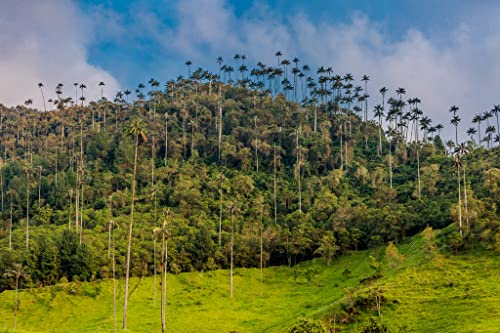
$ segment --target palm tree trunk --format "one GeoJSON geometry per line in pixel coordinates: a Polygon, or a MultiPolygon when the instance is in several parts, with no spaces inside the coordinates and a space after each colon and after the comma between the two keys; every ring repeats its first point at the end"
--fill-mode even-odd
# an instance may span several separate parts
{"type": "Polygon", "coordinates": [[[465,211],[467,227],[470,228],[470,224],[468,210],[468,204],[467,193],[466,178],[466,174],[465,167],[463,167],[463,174],[464,192],[464,199],[465,211]]]}
{"type": "Polygon", "coordinates": [[[168,239],[166,235],[162,235],[162,252],[164,253],[163,262],[164,260],[162,275],[163,275],[162,288],[162,292],[161,313],[161,317],[162,333],[165,333],[166,329],[166,317],[167,295],[167,291],[166,287],[167,277],[167,270],[168,248],[168,239]]]}
{"type": "Polygon", "coordinates": [[[389,168],[390,184],[390,188],[392,191],[393,185],[393,179],[392,162],[392,139],[389,139],[389,168]]]}
{"type": "Polygon", "coordinates": [[[343,146],[343,126],[344,125],[340,124],[340,152],[341,164],[341,168],[339,169],[343,170],[344,168],[344,163],[343,146]]]}
{"type": "Polygon", "coordinates": [[[263,223],[261,219],[260,232],[260,296],[264,295],[263,294],[263,223]]]}
{"type": "Polygon", "coordinates": [[[30,207],[29,203],[30,199],[29,192],[29,172],[27,172],[26,197],[26,248],[28,251],[29,245],[29,213],[30,207]]]}
{"type": "Polygon", "coordinates": [[[126,272],[125,287],[124,298],[123,321],[123,330],[126,330],[127,319],[128,299],[129,287],[130,265],[131,250],[132,240],[132,236],[134,216],[134,211],[136,184],[137,165],[138,145],[139,135],[137,132],[135,135],[134,167],[133,168],[132,190],[131,211],[129,226],[128,245],[127,249],[126,272]]]}
{"type": "Polygon", "coordinates": [[[168,115],[166,112],[165,117],[165,166],[167,165],[168,153],[168,115]]]}
{"type": "Polygon", "coordinates": [[[80,217],[80,244],[82,244],[83,232],[84,227],[83,222],[84,203],[84,182],[83,175],[82,173],[81,190],[81,199],[80,210],[81,208],[80,217]]]}
{"type": "Polygon", "coordinates": [[[220,166],[221,156],[221,152],[222,132],[223,123],[222,118],[222,98],[221,87],[219,87],[219,95],[218,106],[219,114],[218,133],[218,162],[220,166]]]}
{"type": "Polygon", "coordinates": [[[379,156],[382,156],[382,124],[381,117],[379,117],[379,156]]]}
{"type": "Polygon", "coordinates": [[[157,263],[156,256],[156,234],[154,234],[153,243],[153,247],[154,255],[153,260],[154,278],[154,308],[156,308],[157,290],[157,279],[156,274],[157,276],[156,267],[156,261],[157,263]]]}
{"type": "Polygon", "coordinates": [[[462,220],[461,201],[461,191],[460,168],[458,165],[457,170],[458,189],[458,205],[459,223],[459,228],[460,234],[462,237],[462,220]]]}
{"type": "Polygon", "coordinates": [[[17,328],[17,318],[18,300],[18,295],[19,285],[20,275],[16,273],[16,290],[15,295],[14,314],[14,332],[17,328]]]}
{"type": "Polygon", "coordinates": [[[230,296],[232,299],[233,295],[233,268],[234,262],[233,264],[234,248],[234,207],[231,211],[231,230],[230,259],[230,296]]]}
{"type": "Polygon", "coordinates": [[[275,143],[273,149],[274,147],[273,155],[274,153],[273,160],[273,191],[274,211],[274,220],[276,226],[277,224],[277,187],[276,170],[277,166],[276,165],[276,146],[275,143]]]}
{"type": "Polygon", "coordinates": [[[417,148],[417,166],[418,184],[418,195],[419,201],[421,198],[421,186],[420,169],[420,163],[419,152],[419,148],[418,146],[419,144],[417,140],[416,144],[417,144],[416,150],[417,148]]]}
{"type": "Polygon", "coordinates": [[[117,329],[117,298],[116,277],[115,256],[115,250],[114,231],[114,227],[112,230],[112,264],[113,284],[113,303],[114,323],[114,332],[116,333],[117,329]]]}
{"type": "Polygon", "coordinates": [[[222,223],[223,204],[223,196],[222,187],[222,183],[221,183],[219,191],[220,198],[219,201],[219,219],[218,236],[218,240],[219,250],[221,247],[221,241],[222,223]]]}
{"type": "Polygon", "coordinates": [[[10,213],[9,230],[9,248],[11,251],[12,247],[12,233],[13,215],[13,207],[12,196],[11,194],[10,207],[10,213]]]}
{"type": "Polygon", "coordinates": [[[315,102],[314,104],[314,132],[318,131],[317,130],[317,107],[315,102]]]}

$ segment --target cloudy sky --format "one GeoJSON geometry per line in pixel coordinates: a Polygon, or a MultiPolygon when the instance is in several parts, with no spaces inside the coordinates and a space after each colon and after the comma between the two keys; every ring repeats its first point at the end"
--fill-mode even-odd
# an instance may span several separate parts
{"type": "Polygon", "coordinates": [[[48,98],[53,97],[56,84],[61,81],[69,95],[74,82],[85,82],[91,98],[99,96],[98,81],[106,82],[105,92],[110,96],[120,89],[135,88],[139,82],[146,82],[152,77],[163,82],[187,71],[183,63],[189,58],[194,65],[216,69],[216,57],[221,56],[231,63],[234,53],[246,53],[250,63],[261,61],[267,64],[275,64],[274,53],[280,49],[289,60],[297,57],[312,67],[331,66],[338,73],[352,72],[358,79],[364,73],[371,77],[372,105],[379,103],[378,89],[385,85],[392,91],[398,87],[406,88],[408,97],[418,97],[423,101],[422,109],[433,118],[435,123],[449,124],[448,108],[454,104],[459,106],[464,132],[474,114],[488,110],[500,103],[500,2],[493,0],[378,0],[310,0],[306,1],[290,0],[120,0],[0,0],[0,104],[15,105],[31,97],[40,106],[41,98],[36,83],[43,81],[48,98]]]}

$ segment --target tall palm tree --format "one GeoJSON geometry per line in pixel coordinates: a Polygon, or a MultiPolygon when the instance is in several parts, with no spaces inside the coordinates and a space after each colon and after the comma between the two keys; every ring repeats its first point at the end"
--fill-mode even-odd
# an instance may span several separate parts
{"type": "Polygon", "coordinates": [[[472,120],[472,122],[477,124],[478,128],[477,130],[478,136],[478,143],[480,146],[481,142],[481,127],[482,116],[479,114],[475,114],[472,120]]]}
{"type": "Polygon", "coordinates": [[[30,249],[29,248],[29,230],[30,208],[30,176],[32,172],[32,166],[28,163],[26,163],[23,168],[24,172],[26,176],[26,250],[30,249]]]}
{"type": "Polygon", "coordinates": [[[102,100],[104,96],[103,95],[103,91],[105,84],[103,81],[100,81],[98,85],[100,88],[101,86],[101,98],[102,100]]]}
{"type": "Polygon", "coordinates": [[[44,108],[45,112],[47,112],[45,101],[43,90],[44,85],[43,84],[41,81],[39,84],[38,82],[38,86],[40,90],[42,97],[44,108]]]}
{"type": "MultiPolygon", "coordinates": [[[[116,333],[117,329],[117,298],[116,277],[116,273],[115,246],[114,229],[118,228],[118,224],[114,220],[110,220],[108,224],[109,225],[110,239],[109,247],[111,250],[112,269],[113,287],[113,302],[114,324],[114,332],[116,333]]],[[[111,216],[112,218],[112,213],[111,216]]]]}
{"type": "Polygon", "coordinates": [[[462,166],[462,164],[460,156],[460,152],[456,152],[454,159],[455,167],[457,171],[458,191],[458,204],[457,209],[458,207],[459,221],[459,230],[461,237],[463,233],[462,228],[462,220],[461,199],[461,175],[460,171],[462,166]]]}
{"type": "Polygon", "coordinates": [[[40,165],[36,167],[36,169],[38,173],[38,204],[40,208],[41,206],[41,176],[43,169],[44,168],[40,165]]]}
{"type": "Polygon", "coordinates": [[[449,112],[453,113],[453,116],[450,122],[450,123],[456,127],[456,138],[455,143],[458,147],[458,125],[461,120],[460,117],[455,113],[457,113],[459,109],[457,106],[453,105],[452,107],[451,105],[449,112]]]}
{"type": "Polygon", "coordinates": [[[140,140],[147,141],[146,130],[144,124],[138,119],[134,119],[126,130],[125,134],[133,136],[134,142],[134,160],[132,181],[131,188],[131,210],[129,226],[128,245],[127,249],[126,270],[125,288],[124,297],[123,322],[123,330],[126,330],[129,283],[130,267],[130,263],[132,239],[132,234],[134,218],[134,211],[136,187],[137,164],[138,152],[138,148],[140,140]]]}
{"type": "Polygon", "coordinates": [[[368,118],[368,94],[367,85],[370,78],[368,75],[363,75],[361,80],[364,82],[365,86],[364,90],[366,98],[364,98],[365,104],[364,117],[364,121],[367,122],[368,118]]]}
{"type": "Polygon", "coordinates": [[[497,127],[497,134],[500,138],[500,125],[499,121],[500,105],[495,105],[491,111],[491,113],[495,115],[496,119],[497,127]]]}
{"type": "Polygon", "coordinates": [[[15,279],[16,290],[15,292],[14,313],[14,319],[13,326],[14,332],[17,328],[17,311],[19,306],[18,297],[19,283],[21,279],[27,276],[27,274],[23,265],[18,263],[15,263],[12,270],[9,271],[5,274],[8,276],[13,276],[15,279]]]}
{"type": "Polygon", "coordinates": [[[374,116],[378,118],[379,128],[379,138],[378,153],[380,157],[382,154],[382,118],[384,115],[384,111],[383,107],[379,104],[375,106],[374,111],[374,116]]]}
{"type": "Polygon", "coordinates": [[[471,141],[475,142],[474,138],[473,137],[477,132],[478,131],[474,128],[473,127],[469,128],[466,132],[466,134],[470,136],[471,140],[471,141]]]}
{"type": "MultiPolygon", "coordinates": [[[[470,227],[469,217],[468,210],[467,190],[466,179],[466,174],[465,165],[466,164],[462,163],[463,178],[464,190],[464,201],[465,213],[467,225],[467,227],[470,227]]],[[[462,143],[460,147],[460,153],[464,160],[465,160],[466,155],[470,154],[468,149],[464,143],[462,143]]]]}
{"type": "Polygon", "coordinates": [[[191,70],[190,66],[192,65],[192,62],[189,60],[185,62],[186,67],[187,65],[188,71],[188,79],[191,75],[191,70]]]}
{"type": "Polygon", "coordinates": [[[11,251],[12,247],[12,235],[13,217],[13,197],[15,193],[16,193],[14,189],[9,189],[6,194],[9,196],[10,200],[10,210],[9,229],[9,248],[11,251]]]}
{"type": "Polygon", "coordinates": [[[162,333],[166,333],[166,315],[167,297],[166,280],[167,276],[168,258],[168,240],[170,237],[170,233],[168,229],[168,219],[170,215],[170,211],[168,209],[166,212],[166,218],[164,221],[163,226],[161,230],[162,238],[162,249],[161,253],[162,258],[161,263],[162,270],[161,295],[161,319],[162,333]]]}

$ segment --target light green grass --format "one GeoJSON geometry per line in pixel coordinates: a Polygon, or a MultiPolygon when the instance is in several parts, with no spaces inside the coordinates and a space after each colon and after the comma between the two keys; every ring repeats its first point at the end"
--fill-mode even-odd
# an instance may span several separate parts
{"type": "MultiPolygon", "coordinates": [[[[168,276],[168,295],[167,332],[282,332],[302,317],[319,318],[337,312],[348,290],[368,288],[359,282],[374,272],[369,266],[370,258],[375,252],[361,251],[334,260],[328,268],[320,260],[302,264],[295,268],[277,267],[265,269],[263,295],[260,296],[259,270],[255,269],[236,269],[234,297],[229,299],[229,271],[219,271],[208,273],[194,272],[168,276]],[[307,280],[306,270],[315,270],[311,281],[307,280]],[[341,273],[346,269],[352,272],[347,280],[341,273]]],[[[443,257],[438,260],[428,260],[423,256],[419,237],[415,237],[399,247],[406,259],[399,268],[392,268],[386,262],[383,278],[375,282],[380,285],[389,303],[382,308],[382,319],[393,332],[498,332],[500,325],[500,259],[497,254],[489,252],[468,253],[464,255],[443,257]]],[[[21,291],[18,318],[18,332],[113,332],[112,280],[90,283],[58,285],[54,287],[21,291]]],[[[131,293],[129,308],[128,332],[160,332],[159,285],[156,309],[153,298],[153,278],[133,278],[131,282],[131,293]]],[[[14,291],[8,291],[0,294],[0,330],[12,329],[14,291]]],[[[118,281],[119,300],[118,307],[118,331],[121,331],[123,281],[118,281]]],[[[364,324],[359,322],[344,327],[344,332],[355,332],[364,324]]],[[[364,321],[377,312],[369,310],[361,313],[357,320],[364,321]]]]}
{"type": "MultiPolygon", "coordinates": [[[[279,332],[302,317],[314,316],[322,308],[329,306],[343,297],[343,288],[356,286],[359,280],[369,275],[369,258],[365,253],[360,252],[337,259],[329,268],[320,263],[307,263],[295,268],[301,270],[296,281],[293,267],[276,267],[265,269],[264,276],[263,297],[260,296],[259,269],[236,269],[234,281],[234,297],[229,299],[229,272],[224,270],[211,273],[186,273],[168,276],[168,297],[167,328],[169,332],[229,332],[234,330],[240,332],[279,332]],[[305,270],[313,268],[317,270],[311,282],[307,282],[305,270]],[[352,277],[346,280],[342,276],[342,271],[346,268],[352,271],[352,277]]],[[[26,290],[19,293],[21,302],[18,317],[18,330],[29,332],[113,332],[112,280],[93,283],[80,285],[70,284],[36,290],[26,290]],[[97,288],[101,291],[94,297],[97,288]]],[[[129,305],[128,332],[145,332],[160,331],[160,319],[159,286],[158,291],[157,307],[154,309],[153,288],[153,278],[131,279],[131,295],[129,305]]],[[[0,329],[12,328],[12,310],[14,293],[11,291],[0,294],[0,329]]],[[[119,293],[118,324],[121,328],[123,281],[119,281],[118,286],[119,293]]]]}

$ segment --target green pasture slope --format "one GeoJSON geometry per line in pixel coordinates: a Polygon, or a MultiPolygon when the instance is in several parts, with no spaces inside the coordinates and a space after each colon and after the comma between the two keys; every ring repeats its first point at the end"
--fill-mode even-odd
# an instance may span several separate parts
{"type": "MultiPolygon", "coordinates": [[[[381,310],[382,320],[391,332],[500,332],[500,260],[498,254],[485,252],[443,256],[433,260],[426,259],[422,254],[420,237],[416,237],[399,246],[400,252],[406,256],[404,262],[396,269],[384,260],[383,277],[373,282],[362,281],[373,274],[370,255],[383,259],[384,250],[355,252],[337,259],[327,268],[321,260],[305,263],[293,268],[275,267],[264,269],[263,296],[260,296],[259,269],[236,269],[234,297],[229,299],[229,272],[224,270],[203,273],[195,272],[168,276],[168,297],[167,328],[169,332],[284,332],[300,318],[312,318],[331,323],[334,314],[344,312],[349,301],[359,292],[378,285],[386,301],[381,310]]],[[[112,280],[80,284],[70,283],[42,289],[24,290],[19,293],[20,305],[17,324],[18,332],[113,332],[112,280]]],[[[160,332],[159,286],[156,309],[154,305],[154,278],[132,279],[129,309],[128,332],[160,332]]],[[[12,332],[14,291],[0,293],[0,330],[12,332]]],[[[374,308],[359,309],[349,322],[342,325],[342,332],[359,332],[370,318],[378,314],[374,308]]],[[[123,281],[118,281],[118,331],[121,331],[123,281]]]]}

